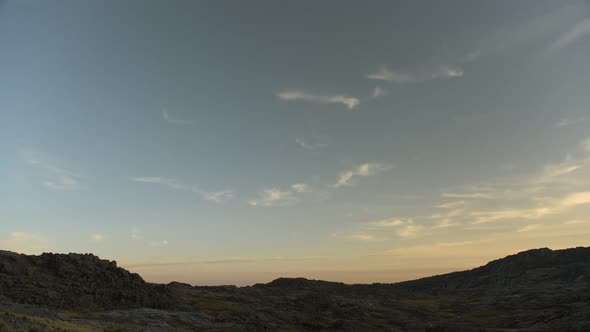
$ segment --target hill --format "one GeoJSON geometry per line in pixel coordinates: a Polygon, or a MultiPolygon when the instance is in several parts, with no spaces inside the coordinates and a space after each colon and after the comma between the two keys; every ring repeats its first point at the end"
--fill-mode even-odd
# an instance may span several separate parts
{"type": "Polygon", "coordinates": [[[100,259],[92,254],[44,254],[34,257],[0,250],[0,331],[37,328],[42,330],[79,331],[290,331],[590,331],[590,246],[559,250],[535,249],[508,256],[474,269],[392,284],[347,284],[299,278],[280,278],[269,283],[245,287],[226,286],[202,287],[173,282],[166,285],[149,284],[138,275],[117,267],[116,262],[100,259]]]}

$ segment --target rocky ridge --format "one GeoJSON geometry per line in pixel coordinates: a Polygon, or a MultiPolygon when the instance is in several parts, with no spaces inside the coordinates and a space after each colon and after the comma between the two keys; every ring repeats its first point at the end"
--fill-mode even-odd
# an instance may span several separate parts
{"type": "Polygon", "coordinates": [[[149,284],[138,275],[117,267],[116,263],[88,254],[48,254],[29,256],[0,251],[0,331],[3,323],[11,329],[38,327],[43,330],[76,331],[364,331],[490,331],[562,331],[577,332],[590,331],[590,246],[562,250],[535,249],[508,256],[474,269],[392,284],[358,284],[354,285],[301,278],[280,278],[266,284],[259,284],[249,287],[222,286],[212,287],[194,286],[175,282],[165,285],[149,284]]]}

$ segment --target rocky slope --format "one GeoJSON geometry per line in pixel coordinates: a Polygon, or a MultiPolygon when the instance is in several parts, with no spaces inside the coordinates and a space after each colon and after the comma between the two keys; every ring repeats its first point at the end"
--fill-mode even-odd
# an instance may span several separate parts
{"type": "Polygon", "coordinates": [[[525,288],[546,283],[573,283],[590,284],[590,248],[581,247],[563,250],[553,250],[546,248],[530,250],[493,261],[483,266],[467,271],[457,272],[400,283],[396,284],[403,288],[418,291],[441,292],[451,293],[460,290],[470,290],[486,292],[495,292],[503,290],[513,290],[517,288],[525,288]]]}
{"type": "Polygon", "coordinates": [[[0,251],[0,295],[16,302],[40,305],[58,308],[80,309],[119,308],[144,306],[158,308],[169,308],[173,302],[168,290],[165,286],[148,284],[137,274],[133,274],[117,266],[115,261],[102,260],[92,254],[55,254],[45,253],[39,256],[29,256],[4,251],[0,251]]]}
{"type": "Polygon", "coordinates": [[[28,256],[0,251],[0,331],[19,328],[26,330],[37,327],[42,330],[79,331],[369,331],[590,331],[590,248],[552,250],[544,248],[526,251],[497,260],[475,269],[394,284],[351,285],[300,278],[280,278],[269,283],[245,287],[224,286],[214,287],[201,287],[178,283],[155,285],[144,282],[139,276],[118,268],[114,262],[101,260],[92,255],[54,255],[28,256]]]}

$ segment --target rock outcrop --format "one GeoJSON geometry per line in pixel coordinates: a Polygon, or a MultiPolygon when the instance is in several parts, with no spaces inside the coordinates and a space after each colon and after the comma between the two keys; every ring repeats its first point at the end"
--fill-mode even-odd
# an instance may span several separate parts
{"type": "Polygon", "coordinates": [[[4,251],[0,251],[0,295],[16,302],[40,305],[59,308],[82,309],[143,307],[164,308],[171,306],[173,300],[165,286],[146,283],[139,275],[118,267],[115,261],[102,260],[91,254],[55,254],[47,253],[37,256],[22,255],[4,251]]]}

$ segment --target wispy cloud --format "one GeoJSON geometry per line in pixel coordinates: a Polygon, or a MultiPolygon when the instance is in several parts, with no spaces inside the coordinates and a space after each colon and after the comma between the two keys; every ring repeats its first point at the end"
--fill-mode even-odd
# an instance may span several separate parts
{"type": "Polygon", "coordinates": [[[529,224],[517,230],[517,232],[522,233],[522,232],[526,232],[538,230],[543,226],[539,224],[529,224]]]}
{"type": "Polygon", "coordinates": [[[296,198],[291,191],[283,191],[277,188],[264,189],[257,198],[249,200],[248,203],[251,206],[262,207],[283,206],[292,204],[296,202],[296,198]]]}
{"type": "Polygon", "coordinates": [[[441,196],[447,198],[469,199],[487,199],[492,198],[491,194],[487,193],[442,193],[441,196]]]}
{"type": "Polygon", "coordinates": [[[543,172],[541,176],[533,180],[537,182],[546,182],[551,179],[563,176],[571,173],[583,167],[583,164],[573,161],[567,161],[562,163],[556,164],[549,164],[545,166],[543,172]]]}
{"type": "Polygon", "coordinates": [[[54,158],[46,154],[36,151],[27,149],[20,152],[26,162],[33,167],[44,170],[46,179],[43,183],[43,185],[49,188],[59,190],[73,190],[79,188],[81,176],[76,172],[63,166],[63,162],[58,161],[54,158]]]}
{"type": "Polygon", "coordinates": [[[308,184],[302,183],[297,183],[295,184],[294,184],[290,187],[297,193],[306,193],[311,192],[311,188],[308,184]]]}
{"type": "Polygon", "coordinates": [[[465,205],[467,201],[461,200],[458,201],[446,202],[438,205],[437,207],[439,208],[446,209],[454,209],[465,205]]]}
{"type": "Polygon", "coordinates": [[[201,195],[202,198],[207,201],[214,202],[219,204],[224,203],[234,198],[236,193],[232,190],[208,191],[203,191],[196,187],[193,187],[193,191],[201,195]]]}
{"type": "Polygon", "coordinates": [[[373,80],[379,80],[392,82],[400,84],[415,83],[423,82],[438,79],[463,77],[464,73],[464,69],[458,66],[445,65],[441,65],[433,70],[423,70],[415,73],[405,72],[393,71],[384,66],[380,68],[377,72],[367,75],[367,78],[373,80]]]}
{"type": "Polygon", "coordinates": [[[312,138],[312,139],[301,137],[299,137],[295,139],[295,143],[304,149],[313,150],[324,148],[328,146],[328,143],[318,138],[312,138]]]}
{"type": "Polygon", "coordinates": [[[166,109],[162,109],[162,118],[167,122],[171,124],[180,125],[190,125],[194,122],[192,121],[178,118],[169,113],[166,109]]]}
{"type": "Polygon", "coordinates": [[[549,50],[550,53],[554,53],[559,51],[574,43],[590,34],[590,18],[586,18],[579,21],[550,45],[549,50]]]}
{"type": "Polygon", "coordinates": [[[385,219],[366,223],[370,226],[379,228],[383,228],[398,227],[408,223],[410,221],[397,218],[388,218],[390,219],[385,219]]]}
{"type": "Polygon", "coordinates": [[[202,199],[208,201],[216,203],[224,203],[234,198],[235,196],[235,190],[227,189],[215,191],[206,191],[201,189],[197,186],[192,186],[178,182],[177,180],[169,178],[157,177],[132,177],[128,180],[135,182],[158,185],[164,187],[174,190],[183,191],[190,191],[200,195],[202,199]]]}
{"type": "Polygon", "coordinates": [[[133,182],[145,183],[150,184],[154,184],[169,188],[169,189],[180,190],[188,190],[189,187],[176,181],[176,180],[168,178],[156,177],[132,177],[128,179],[133,182]]]}
{"type": "Polygon", "coordinates": [[[354,233],[336,233],[332,234],[332,237],[338,239],[349,241],[360,242],[376,242],[384,240],[383,239],[371,234],[356,232],[352,232],[354,233]]]}
{"type": "Polygon", "coordinates": [[[584,119],[582,118],[574,119],[562,118],[556,125],[556,127],[560,128],[564,128],[569,127],[575,125],[584,121],[584,119]]]}
{"type": "Polygon", "coordinates": [[[142,237],[141,232],[138,228],[134,227],[131,231],[130,238],[133,240],[140,240],[142,237]]]}
{"type": "MultiPolygon", "coordinates": [[[[588,176],[590,176],[590,138],[582,141],[575,147],[574,153],[568,156],[564,162],[546,165],[541,172],[521,176],[517,179],[511,179],[481,182],[442,193],[438,203],[432,204],[432,214],[410,215],[367,222],[358,224],[356,233],[375,236],[384,239],[396,237],[403,238],[419,237],[424,239],[442,236],[472,235],[476,232],[497,230],[500,237],[509,234],[522,234],[538,230],[545,232],[550,229],[546,224],[558,221],[560,225],[575,225],[589,223],[584,219],[572,219],[577,214],[584,213],[590,205],[590,196],[588,176]],[[566,215],[570,221],[564,222],[559,219],[566,215]]],[[[350,178],[349,174],[343,174],[343,182],[350,178]]]]}
{"type": "MultiPolygon", "coordinates": [[[[546,45],[547,41],[568,26],[571,22],[578,21],[585,11],[584,6],[579,2],[572,2],[553,11],[505,24],[490,32],[481,36],[477,39],[478,43],[475,47],[460,59],[463,62],[472,62],[484,57],[512,50],[519,47],[535,45],[546,45]]],[[[568,40],[576,39],[580,32],[576,33],[572,32],[568,35],[567,33],[557,40],[563,40],[557,45],[565,43],[568,40]]],[[[578,27],[578,31],[583,31],[584,27],[578,27]]]]}
{"type": "Polygon", "coordinates": [[[149,246],[157,248],[159,248],[167,246],[170,243],[166,240],[161,240],[159,241],[153,241],[149,243],[149,246]]]}
{"type": "Polygon", "coordinates": [[[356,177],[366,177],[371,176],[388,171],[392,170],[394,166],[390,164],[378,163],[365,163],[354,168],[350,170],[342,172],[339,174],[337,183],[332,186],[335,188],[339,188],[345,186],[349,186],[353,185],[353,179],[356,177]]]}
{"type": "Polygon", "coordinates": [[[425,229],[425,227],[421,225],[414,224],[413,222],[403,225],[397,232],[398,236],[405,238],[414,237],[418,235],[421,231],[425,229]]]}
{"type": "Polygon", "coordinates": [[[90,237],[92,241],[97,242],[103,242],[101,241],[105,240],[105,236],[101,234],[92,234],[90,237]]]}
{"type": "Polygon", "coordinates": [[[386,94],[386,91],[382,88],[378,86],[377,86],[373,89],[372,93],[372,97],[375,98],[382,96],[386,94]]]}
{"type": "Polygon", "coordinates": [[[471,209],[469,216],[473,218],[472,224],[480,224],[506,220],[535,220],[564,213],[577,207],[590,204],[590,194],[587,190],[589,183],[587,178],[590,167],[590,149],[587,145],[588,140],[582,140],[577,148],[583,150],[583,156],[576,158],[569,154],[564,162],[545,165],[540,175],[534,175],[523,181],[513,183],[499,184],[493,195],[494,204],[501,206],[491,209],[477,208],[471,209]],[[520,202],[520,206],[506,206],[515,201],[520,202]]]}
{"type": "Polygon", "coordinates": [[[345,106],[349,109],[352,109],[356,107],[360,104],[359,98],[342,95],[318,95],[310,94],[305,92],[293,90],[281,91],[283,92],[276,93],[276,95],[280,100],[289,101],[294,101],[298,100],[312,103],[325,104],[341,104],[345,106]]]}
{"type": "Polygon", "coordinates": [[[393,230],[399,237],[406,238],[413,237],[417,235],[426,228],[425,227],[416,223],[413,219],[388,218],[390,219],[385,219],[366,223],[364,224],[365,228],[371,229],[386,230],[393,230]]]}
{"type": "Polygon", "coordinates": [[[503,220],[530,220],[539,219],[546,216],[558,214],[582,205],[586,205],[590,204],[590,192],[574,192],[559,198],[548,198],[544,200],[542,206],[534,207],[517,208],[507,209],[494,209],[485,211],[475,211],[470,214],[475,220],[471,223],[476,224],[480,224],[503,220]]]}
{"type": "Polygon", "coordinates": [[[577,225],[586,224],[590,224],[590,220],[574,219],[575,220],[570,220],[565,222],[564,224],[571,225],[577,225]]]}

